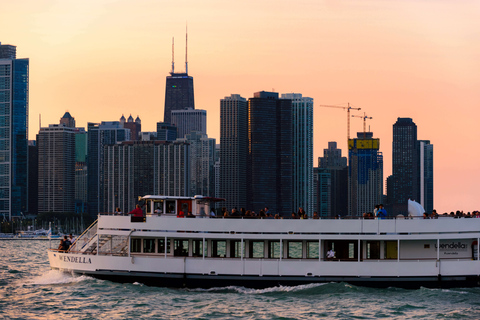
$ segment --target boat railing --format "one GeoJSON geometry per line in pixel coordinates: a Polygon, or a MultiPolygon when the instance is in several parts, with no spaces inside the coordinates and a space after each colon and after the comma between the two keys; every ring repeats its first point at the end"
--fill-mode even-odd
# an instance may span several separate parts
{"type": "Polygon", "coordinates": [[[68,251],[71,252],[77,252],[79,251],[90,242],[97,232],[97,229],[98,219],[97,219],[80,235],[70,247],[68,251]]]}

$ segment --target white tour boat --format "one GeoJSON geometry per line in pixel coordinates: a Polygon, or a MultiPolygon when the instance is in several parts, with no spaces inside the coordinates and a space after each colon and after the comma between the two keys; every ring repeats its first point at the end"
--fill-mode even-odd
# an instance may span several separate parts
{"type": "Polygon", "coordinates": [[[480,286],[480,265],[478,244],[480,236],[480,219],[444,217],[436,219],[279,219],[209,218],[211,198],[199,196],[190,197],[144,196],[146,217],[134,217],[127,215],[99,214],[97,221],[88,228],[65,253],[52,248],[48,252],[51,268],[63,271],[88,275],[103,279],[122,282],[138,282],[148,285],[175,287],[212,287],[233,285],[256,288],[283,285],[294,285],[319,282],[346,282],[358,285],[382,287],[396,286],[401,287],[463,287],[480,286]],[[180,211],[193,213],[196,219],[178,218],[176,213],[180,211]]]}

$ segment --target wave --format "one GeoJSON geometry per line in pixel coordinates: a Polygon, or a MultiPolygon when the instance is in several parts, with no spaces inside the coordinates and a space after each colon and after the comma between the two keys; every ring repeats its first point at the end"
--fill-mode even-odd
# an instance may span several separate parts
{"type": "Polygon", "coordinates": [[[300,292],[309,290],[331,284],[329,283],[312,283],[310,284],[301,285],[293,286],[280,286],[270,287],[262,289],[255,289],[238,286],[215,287],[207,289],[195,288],[197,289],[184,289],[190,292],[203,292],[226,293],[230,292],[232,293],[236,293],[252,295],[258,294],[273,293],[283,293],[300,292]]]}
{"type": "Polygon", "coordinates": [[[43,274],[25,282],[25,284],[36,285],[62,284],[78,283],[84,281],[93,280],[94,278],[87,276],[83,275],[77,276],[67,273],[56,270],[49,270],[43,274]]]}

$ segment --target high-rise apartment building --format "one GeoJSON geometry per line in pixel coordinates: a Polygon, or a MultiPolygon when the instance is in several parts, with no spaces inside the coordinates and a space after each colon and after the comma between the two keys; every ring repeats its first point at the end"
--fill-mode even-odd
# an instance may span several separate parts
{"type": "Polygon", "coordinates": [[[357,138],[349,140],[349,214],[353,216],[361,216],[365,213],[369,212],[373,212],[375,205],[382,204],[383,190],[383,156],[379,149],[380,144],[379,139],[375,139],[372,132],[362,132],[357,134],[357,138]]]}
{"type": "Polygon", "coordinates": [[[256,211],[268,207],[270,212],[274,214],[278,213],[287,216],[294,210],[292,202],[292,175],[293,171],[292,128],[292,101],[287,99],[278,99],[278,93],[261,91],[254,93],[254,97],[248,100],[248,127],[247,190],[247,207],[256,211]]]}
{"type": "Polygon", "coordinates": [[[46,128],[41,128],[38,137],[38,158],[39,162],[38,169],[38,212],[49,212],[72,213],[75,211],[75,128],[67,127],[63,124],[53,124],[46,128]]]}
{"type": "Polygon", "coordinates": [[[247,124],[248,110],[248,105],[246,99],[237,94],[233,94],[220,100],[220,179],[219,196],[227,200],[221,205],[230,208],[236,208],[238,209],[247,207],[247,160],[248,150],[247,146],[248,138],[248,128],[247,124]]]}
{"type": "Polygon", "coordinates": [[[16,59],[16,47],[11,45],[4,45],[0,44],[0,215],[9,219],[13,216],[17,216],[28,210],[28,120],[29,98],[29,59],[16,59]]]}
{"type": "Polygon", "coordinates": [[[133,210],[138,202],[138,196],[143,196],[149,194],[158,194],[172,196],[187,196],[190,189],[190,168],[189,164],[190,154],[190,144],[180,141],[171,142],[159,141],[126,141],[118,144],[106,146],[103,161],[105,175],[103,197],[105,211],[112,212],[118,207],[125,212],[133,210]]]}
{"type": "MultiPolygon", "coordinates": [[[[328,184],[329,189],[328,206],[325,205],[317,200],[317,206],[327,207],[329,211],[328,211],[327,216],[331,217],[338,216],[344,216],[348,215],[348,175],[347,158],[342,156],[342,150],[337,148],[337,142],[328,142],[328,148],[324,150],[324,156],[318,158],[318,163],[319,169],[322,169],[329,174],[330,183],[328,184]]],[[[321,200],[326,198],[317,196],[317,199],[321,200]]],[[[316,209],[321,213],[320,212],[320,208],[316,209]]]]}
{"type": "Polygon", "coordinates": [[[314,209],[313,207],[314,212],[317,212],[320,217],[330,217],[332,214],[331,204],[332,204],[330,200],[332,192],[331,183],[331,174],[329,170],[324,168],[314,168],[313,181],[314,197],[313,195],[314,209]]]}
{"type": "Polygon", "coordinates": [[[433,199],[434,190],[433,165],[433,146],[429,140],[419,140],[418,142],[419,168],[419,186],[420,198],[418,199],[419,203],[423,206],[426,212],[430,214],[434,210],[433,199]]]}
{"type": "Polygon", "coordinates": [[[387,209],[394,214],[408,214],[408,199],[420,201],[419,182],[419,165],[420,163],[418,154],[419,150],[417,139],[417,127],[411,118],[398,118],[396,123],[393,126],[392,166],[392,176],[388,178],[387,187],[387,193],[388,205],[387,209]]]}
{"type": "Polygon", "coordinates": [[[87,143],[88,139],[87,133],[84,128],[76,128],[75,133],[75,213],[86,213],[88,208],[88,174],[87,159],[88,145],[87,143]]]}
{"type": "Polygon", "coordinates": [[[205,134],[193,130],[191,133],[185,135],[185,138],[175,140],[178,142],[184,142],[190,144],[190,156],[189,160],[190,174],[190,189],[188,193],[188,196],[200,195],[213,197],[215,194],[215,176],[214,171],[215,149],[216,142],[214,138],[210,138],[205,134]]]}
{"type": "Polygon", "coordinates": [[[206,127],[206,110],[194,109],[188,109],[184,110],[173,110],[171,113],[171,124],[177,127],[177,138],[184,138],[186,134],[196,131],[203,134],[207,134],[206,127]]]}
{"type": "Polygon", "coordinates": [[[130,130],[122,127],[124,126],[118,121],[111,121],[113,122],[92,123],[88,123],[87,139],[88,151],[87,165],[88,169],[88,211],[91,215],[95,215],[101,212],[105,212],[106,208],[104,206],[103,195],[105,177],[104,166],[104,158],[105,146],[112,145],[123,141],[130,140],[130,130]]]}
{"type": "Polygon", "coordinates": [[[293,169],[292,174],[292,200],[294,209],[303,208],[309,216],[313,215],[314,206],[313,201],[313,98],[305,97],[298,93],[281,94],[281,99],[287,99],[292,101],[292,162],[293,169]]]}

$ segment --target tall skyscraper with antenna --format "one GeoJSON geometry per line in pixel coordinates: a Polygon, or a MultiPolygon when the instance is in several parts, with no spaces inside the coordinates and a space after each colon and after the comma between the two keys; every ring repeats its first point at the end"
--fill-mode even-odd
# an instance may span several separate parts
{"type": "Polygon", "coordinates": [[[187,57],[188,49],[188,33],[186,33],[185,69],[185,73],[175,73],[174,64],[174,42],[172,38],[172,71],[170,72],[170,76],[167,76],[166,81],[165,99],[164,118],[164,123],[171,123],[171,110],[178,110],[195,109],[194,100],[194,96],[193,77],[188,75],[188,61],[187,57]]]}

